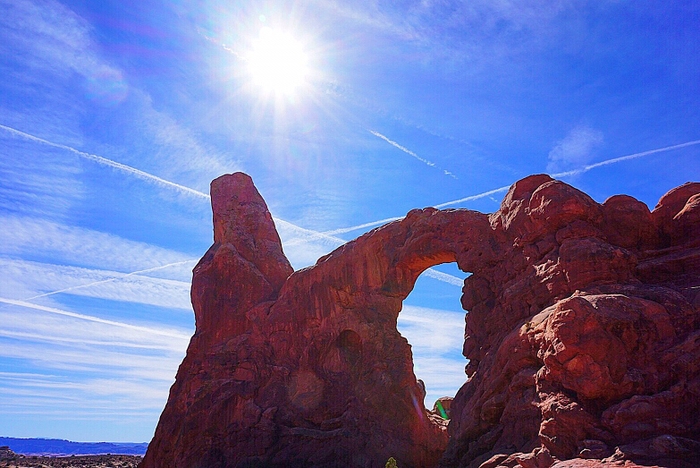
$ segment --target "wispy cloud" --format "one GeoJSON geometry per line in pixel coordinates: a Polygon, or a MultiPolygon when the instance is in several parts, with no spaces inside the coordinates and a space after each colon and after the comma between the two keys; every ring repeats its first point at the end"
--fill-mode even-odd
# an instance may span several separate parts
{"type": "Polygon", "coordinates": [[[4,36],[3,42],[11,46],[14,54],[21,55],[23,65],[31,67],[32,71],[47,70],[56,76],[67,78],[73,73],[86,78],[87,98],[110,103],[119,102],[125,98],[128,93],[129,87],[120,70],[110,64],[96,53],[94,43],[91,37],[91,25],[74,12],[60,3],[52,0],[46,0],[39,2],[24,0],[14,0],[10,2],[4,2],[2,27],[0,30],[4,36]]]}
{"type": "Polygon", "coordinates": [[[175,268],[186,265],[191,268],[197,260],[183,261],[128,273],[27,261],[0,257],[0,297],[34,302],[38,299],[61,294],[70,294],[126,302],[145,304],[168,308],[191,310],[189,295],[190,282],[146,276],[144,274],[175,268]]]}
{"type": "MultiPolygon", "coordinates": [[[[405,218],[403,216],[397,217],[387,218],[371,222],[361,224],[353,226],[326,231],[324,233],[328,235],[332,235],[345,233],[385,224],[391,222],[405,218]]],[[[495,194],[507,191],[510,186],[505,186],[497,189],[490,190],[479,194],[469,196],[455,200],[434,205],[435,208],[441,208],[466,202],[488,197],[495,194]]]]}
{"type": "Polygon", "coordinates": [[[346,241],[331,234],[316,231],[300,227],[289,222],[273,216],[275,222],[280,231],[280,236],[283,236],[287,239],[284,242],[286,247],[313,241],[321,241],[330,246],[338,246],[346,242],[346,241]]]}
{"type": "Polygon", "coordinates": [[[0,298],[0,303],[8,304],[54,314],[116,327],[128,329],[135,332],[141,332],[150,335],[161,335],[182,340],[189,340],[190,334],[162,328],[148,327],[117,321],[104,319],[99,317],[83,314],[73,312],[23,301],[4,298],[0,298]]]}
{"type": "Polygon", "coordinates": [[[440,168],[434,163],[430,161],[419,156],[414,152],[394,141],[382,134],[373,130],[368,130],[371,134],[385,141],[396,148],[407,154],[411,156],[430,167],[434,167],[440,170],[446,175],[454,179],[458,178],[451,172],[440,168]]]}
{"type": "Polygon", "coordinates": [[[320,257],[328,253],[346,242],[347,241],[335,236],[303,228],[281,219],[273,215],[273,218],[280,236],[285,254],[295,269],[297,269],[314,264],[320,257]]]}
{"type": "Polygon", "coordinates": [[[189,255],[145,243],[128,240],[112,234],[35,219],[10,216],[6,217],[0,216],[0,223],[4,226],[0,233],[0,253],[9,256],[44,256],[69,264],[131,272],[164,265],[188,261],[193,258],[189,255]]]}
{"type": "MultiPolygon", "coordinates": [[[[151,96],[139,90],[131,92],[140,102],[139,112],[136,117],[139,128],[143,129],[144,134],[147,139],[152,138],[154,145],[144,150],[149,151],[148,159],[150,167],[157,167],[161,179],[186,181],[188,184],[176,184],[185,187],[192,184],[196,187],[208,186],[211,179],[225,173],[235,172],[241,169],[238,161],[222,152],[214,145],[198,137],[197,129],[188,127],[167,113],[157,110],[154,106],[151,96]]],[[[202,192],[192,194],[201,197],[202,192]]]]}
{"type": "Polygon", "coordinates": [[[438,398],[442,396],[453,396],[466,379],[464,372],[466,360],[454,352],[461,348],[464,338],[464,319],[466,312],[461,310],[455,311],[442,310],[411,306],[404,304],[403,308],[398,317],[398,328],[401,334],[407,338],[413,349],[414,371],[417,377],[424,381],[427,390],[426,403],[429,407],[438,398]]]}
{"type": "Polygon", "coordinates": [[[410,51],[412,60],[418,54],[427,62],[439,62],[443,68],[446,63],[453,64],[469,63],[469,68],[456,68],[466,73],[477,73],[489,70],[508,59],[548,44],[546,40],[561,27],[555,20],[565,11],[574,9],[572,16],[576,17],[583,8],[571,8],[585,1],[555,1],[539,0],[528,2],[479,0],[467,2],[450,2],[449,8],[445,8],[444,2],[430,1],[413,2],[409,4],[369,2],[359,5],[348,6],[335,0],[314,0],[315,4],[353,22],[359,26],[371,28],[410,44],[410,51]],[[466,29],[470,34],[463,34],[466,29]]]}
{"type": "MultiPolygon", "coordinates": [[[[172,189],[184,194],[208,201],[210,197],[208,194],[168,180],[133,167],[103,157],[78,150],[69,146],[51,142],[22,131],[0,124],[1,129],[13,135],[42,144],[68,151],[81,157],[121,171],[126,174],[137,177],[165,188],[172,189]]],[[[313,259],[309,259],[308,247],[301,249],[294,249],[294,246],[319,241],[334,248],[346,242],[345,240],[328,234],[303,228],[275,216],[273,218],[279,230],[286,248],[291,248],[290,260],[294,259],[299,264],[307,265],[319,257],[317,256],[313,259]]],[[[322,252],[319,256],[328,252],[327,247],[313,249],[314,255],[317,251],[322,252]]]]}
{"type": "Polygon", "coordinates": [[[385,32],[391,33],[403,39],[410,39],[415,38],[415,33],[410,26],[394,21],[391,17],[380,10],[375,2],[369,2],[363,5],[365,9],[358,5],[349,6],[344,2],[338,2],[334,0],[315,0],[314,4],[332,11],[337,15],[346,18],[363,25],[385,32]]]}
{"type": "Polygon", "coordinates": [[[139,325],[80,314],[45,306],[1,299],[0,321],[3,325],[0,335],[0,359],[4,362],[23,362],[22,368],[31,368],[30,372],[0,371],[0,406],[9,411],[40,409],[46,405],[59,415],[68,416],[71,411],[97,419],[101,416],[130,414],[148,421],[159,412],[189,339],[189,332],[156,325],[139,325]],[[144,411],[155,415],[146,416],[144,411]]]}
{"type": "MultiPolygon", "coordinates": [[[[0,357],[30,364],[32,369],[46,369],[59,374],[79,372],[94,376],[118,376],[150,380],[172,381],[178,366],[184,356],[187,345],[185,341],[180,350],[138,349],[131,349],[124,347],[111,347],[100,345],[63,344],[55,342],[33,341],[24,339],[18,340],[3,337],[1,340],[0,357]]],[[[167,396],[163,394],[163,402],[167,396]]]]}
{"type": "MultiPolygon", "coordinates": [[[[16,373],[12,379],[3,378],[0,387],[17,386],[8,380],[22,380],[25,386],[37,385],[52,388],[57,386],[42,384],[42,375],[64,376],[62,380],[72,383],[79,381],[108,378],[159,383],[152,388],[160,393],[160,405],[167,395],[167,386],[172,380],[178,365],[182,358],[191,332],[183,330],[166,328],[160,325],[139,325],[100,318],[44,306],[2,299],[3,306],[0,310],[0,321],[4,324],[0,333],[0,357],[5,362],[12,360],[31,364],[32,373],[16,373]]],[[[112,409],[119,409],[117,404],[112,409]]]]}
{"type": "Polygon", "coordinates": [[[549,152],[547,170],[551,172],[565,170],[574,167],[580,167],[590,162],[595,156],[595,150],[602,145],[604,140],[602,132],[583,125],[579,125],[571,130],[564,138],[556,143],[553,149],[549,152]]]}
{"type": "Polygon", "coordinates": [[[380,133],[372,130],[369,130],[370,133],[379,138],[385,141],[391,145],[407,154],[408,154],[415,158],[421,162],[431,167],[435,167],[435,163],[420,157],[416,153],[412,151],[392,140],[380,133]]]}
{"type": "MultiPolygon", "coordinates": [[[[127,274],[109,270],[87,268],[36,262],[0,257],[0,297],[52,306],[60,307],[60,301],[71,295],[70,302],[81,301],[74,296],[96,298],[115,302],[115,307],[124,307],[124,303],[132,303],[129,309],[136,310],[145,309],[139,305],[156,306],[169,311],[160,318],[179,323],[191,316],[191,305],[189,295],[192,262],[180,262],[140,271],[150,272],[148,276],[134,272],[127,274]],[[58,295],[65,295],[56,300],[58,295]],[[165,278],[150,275],[161,275],[165,278]]],[[[148,313],[153,313],[157,310],[147,308],[148,313]]]]}
{"type": "Polygon", "coordinates": [[[409,340],[414,347],[425,348],[428,354],[453,351],[461,346],[464,336],[464,319],[466,312],[462,310],[454,311],[427,308],[408,305],[404,305],[398,319],[399,327],[402,331],[406,331],[409,340]]]}
{"type": "Polygon", "coordinates": [[[82,183],[80,179],[80,169],[74,160],[68,160],[56,150],[43,151],[40,156],[30,147],[33,143],[15,138],[12,134],[0,133],[0,204],[5,212],[21,213],[27,215],[60,219],[68,216],[74,206],[84,195],[82,183]]]}
{"type": "MultiPolygon", "coordinates": [[[[52,108],[43,103],[47,100],[62,110],[59,117],[48,112],[26,110],[22,113],[6,112],[3,123],[10,128],[32,128],[36,133],[46,137],[35,141],[74,151],[78,143],[96,136],[82,133],[78,120],[93,103],[113,109],[119,105],[119,113],[132,113],[120,126],[127,122],[132,127],[121,129],[129,134],[129,153],[143,160],[142,153],[147,150],[149,167],[165,179],[204,182],[208,182],[214,174],[237,169],[238,164],[212,145],[198,137],[196,130],[180,122],[167,113],[157,110],[150,95],[128,83],[129,67],[122,69],[111,62],[94,33],[94,26],[69,7],[54,0],[31,1],[17,0],[3,3],[3,16],[0,20],[0,51],[12,59],[17,58],[19,87],[32,90],[33,102],[42,102],[42,108],[52,108]],[[65,146],[50,142],[58,134],[65,146]],[[139,145],[142,140],[148,144],[147,149],[139,145]],[[41,79],[40,87],[31,80],[41,79]]],[[[127,165],[79,151],[79,156],[120,169],[129,170],[127,165]]],[[[114,113],[101,110],[101,118],[114,119],[114,113]]],[[[134,174],[144,177],[143,170],[134,174]]]]}
{"type": "Polygon", "coordinates": [[[162,378],[157,374],[152,378],[145,377],[135,378],[125,373],[121,374],[117,373],[115,377],[83,376],[78,377],[61,375],[13,372],[1,372],[0,377],[0,402],[4,414],[21,414],[25,419],[29,415],[40,415],[42,419],[57,419],[105,421],[117,421],[124,424],[126,418],[141,420],[149,426],[162,408],[163,402],[173,378],[162,378]]]}
{"type": "Polygon", "coordinates": [[[78,345],[82,347],[86,345],[91,345],[114,348],[132,348],[150,350],[164,350],[168,351],[172,350],[172,345],[164,344],[155,344],[151,342],[143,342],[143,343],[123,341],[116,341],[112,338],[111,340],[98,340],[90,338],[71,338],[63,336],[15,331],[0,330],[0,337],[12,338],[25,341],[31,341],[63,344],[78,345]]]}

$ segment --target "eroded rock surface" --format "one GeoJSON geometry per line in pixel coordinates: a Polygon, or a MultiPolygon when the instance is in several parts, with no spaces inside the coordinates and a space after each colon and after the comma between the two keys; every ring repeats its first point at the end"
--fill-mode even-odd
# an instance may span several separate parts
{"type": "Polygon", "coordinates": [[[248,176],[233,173],[212,182],[215,242],[194,270],[192,296],[197,328],[141,467],[382,467],[390,456],[402,467],[501,467],[548,468],[647,465],[690,467],[700,452],[700,184],[687,184],[666,194],[653,211],[629,196],[614,196],[601,205],[573,187],[543,175],[527,177],[512,186],[497,213],[487,215],[467,210],[413,210],[402,220],[377,228],[320,259],[315,266],[292,273],[267,208],[248,176]],[[467,311],[464,349],[469,379],[451,402],[448,430],[423,408],[424,393],[413,372],[411,348],[395,327],[402,303],[425,268],[452,261],[469,273],[460,302],[467,311]]]}

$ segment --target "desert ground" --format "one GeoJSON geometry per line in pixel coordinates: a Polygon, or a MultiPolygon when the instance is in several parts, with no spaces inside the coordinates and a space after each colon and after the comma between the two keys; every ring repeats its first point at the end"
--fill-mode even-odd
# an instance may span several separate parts
{"type": "Polygon", "coordinates": [[[24,456],[17,455],[16,457],[7,459],[0,460],[0,467],[5,468],[93,468],[136,468],[143,457],[138,456],[124,455],[99,455],[58,457],[24,456]]]}

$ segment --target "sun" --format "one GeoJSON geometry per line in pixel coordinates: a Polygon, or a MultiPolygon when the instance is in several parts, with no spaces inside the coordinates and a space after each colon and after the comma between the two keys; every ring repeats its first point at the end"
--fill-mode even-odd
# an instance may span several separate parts
{"type": "Polygon", "coordinates": [[[309,71],[308,56],[300,42],[284,32],[267,27],[263,27],[260,31],[259,37],[253,42],[250,51],[246,56],[248,74],[252,83],[261,90],[268,93],[291,95],[300,90],[307,82],[309,71]]]}

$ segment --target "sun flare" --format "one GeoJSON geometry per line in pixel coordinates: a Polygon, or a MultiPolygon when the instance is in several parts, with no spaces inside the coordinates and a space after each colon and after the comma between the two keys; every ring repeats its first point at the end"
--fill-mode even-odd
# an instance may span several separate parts
{"type": "Polygon", "coordinates": [[[263,27],[260,32],[258,39],[252,43],[252,47],[247,57],[248,70],[252,83],[263,91],[278,94],[294,94],[305,84],[308,76],[308,57],[301,44],[292,37],[281,31],[272,29],[268,27],[263,27]]]}

